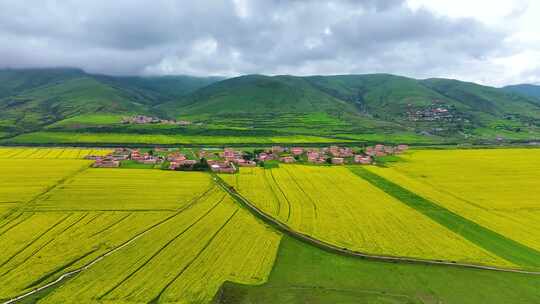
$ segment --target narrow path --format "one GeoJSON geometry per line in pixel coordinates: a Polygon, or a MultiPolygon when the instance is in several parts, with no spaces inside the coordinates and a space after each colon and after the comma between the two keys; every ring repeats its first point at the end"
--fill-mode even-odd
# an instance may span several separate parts
{"type": "Polygon", "coordinates": [[[531,271],[515,269],[511,269],[492,266],[487,266],[471,264],[446,261],[441,261],[394,256],[377,255],[364,253],[337,246],[315,238],[311,236],[302,233],[295,230],[266,213],[257,207],[245,198],[215,174],[212,174],[213,180],[236,201],[249,210],[253,214],[278,230],[299,240],[315,246],[327,251],[344,255],[366,259],[390,262],[398,262],[415,264],[432,265],[449,266],[473,269],[487,270],[512,273],[516,273],[534,275],[540,275],[540,271],[531,271]]]}

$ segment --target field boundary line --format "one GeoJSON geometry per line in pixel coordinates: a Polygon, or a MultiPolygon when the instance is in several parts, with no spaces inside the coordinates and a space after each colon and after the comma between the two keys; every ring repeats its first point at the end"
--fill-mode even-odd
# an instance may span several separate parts
{"type": "Polygon", "coordinates": [[[212,174],[215,182],[221,186],[232,198],[247,209],[253,214],[271,226],[282,232],[299,240],[330,252],[353,257],[389,262],[398,262],[414,264],[447,266],[481,270],[488,270],[501,272],[525,274],[530,275],[540,275],[540,271],[532,271],[499,267],[455,262],[424,259],[405,257],[370,254],[352,250],[334,245],[318,239],[306,234],[296,231],[287,225],[281,222],[257,207],[241,195],[218,176],[216,174],[212,174]]]}

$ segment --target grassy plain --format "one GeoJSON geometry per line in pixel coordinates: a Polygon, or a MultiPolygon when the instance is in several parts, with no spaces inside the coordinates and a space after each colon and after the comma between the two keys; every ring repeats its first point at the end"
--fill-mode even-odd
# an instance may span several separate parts
{"type": "Polygon", "coordinates": [[[465,262],[513,267],[515,265],[479,247],[408,206],[357,176],[344,167],[330,167],[295,165],[282,165],[278,168],[271,169],[253,168],[241,168],[240,174],[235,176],[227,175],[222,176],[229,183],[235,186],[240,193],[268,214],[272,215],[295,230],[336,245],[350,249],[373,254],[391,255],[465,262]]]}
{"type": "Polygon", "coordinates": [[[404,156],[404,161],[396,163],[387,168],[370,167],[369,170],[468,219],[540,252],[540,204],[538,200],[540,193],[540,149],[485,149],[483,150],[419,150],[404,156]]]}
{"type": "Polygon", "coordinates": [[[376,304],[473,304],[484,303],[497,304],[520,303],[537,303],[540,295],[540,276],[466,269],[452,267],[417,265],[369,261],[336,255],[305,244],[289,237],[283,237],[276,262],[266,284],[259,286],[248,286],[231,283],[224,284],[222,296],[218,304],[275,304],[301,304],[305,303],[320,304],[332,303],[349,304],[365,303],[376,304]]]}

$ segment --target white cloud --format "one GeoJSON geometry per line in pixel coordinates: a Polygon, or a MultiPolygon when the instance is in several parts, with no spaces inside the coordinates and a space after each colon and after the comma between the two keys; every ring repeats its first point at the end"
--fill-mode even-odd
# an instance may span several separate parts
{"type": "Polygon", "coordinates": [[[506,32],[507,36],[504,40],[505,51],[494,54],[482,60],[480,65],[471,70],[468,76],[459,74],[458,77],[494,85],[502,86],[510,83],[533,82],[540,82],[540,40],[538,33],[540,26],[540,2],[535,0],[499,0],[495,1],[489,0],[455,0],[451,1],[441,0],[407,0],[408,6],[415,10],[422,9],[427,9],[439,15],[455,18],[465,17],[474,19],[496,29],[506,32]]]}
{"type": "Polygon", "coordinates": [[[451,77],[497,85],[526,81],[540,81],[540,1],[532,0],[451,0],[315,0],[295,1],[273,0],[210,0],[188,1],[173,0],[61,1],[0,0],[0,67],[67,66],[81,67],[91,72],[119,74],[154,74],[235,75],[252,73],[275,74],[332,74],[386,72],[421,78],[432,77],[451,77]]]}

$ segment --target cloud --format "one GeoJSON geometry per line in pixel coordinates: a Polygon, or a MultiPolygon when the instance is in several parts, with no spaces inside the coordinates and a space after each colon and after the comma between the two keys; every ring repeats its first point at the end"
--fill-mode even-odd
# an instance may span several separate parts
{"type": "Polygon", "coordinates": [[[510,33],[468,17],[449,17],[418,6],[412,9],[405,0],[340,0],[328,1],[306,0],[210,0],[188,1],[161,0],[147,1],[140,0],[88,1],[67,0],[63,1],[45,0],[37,2],[28,0],[12,1],[0,0],[0,67],[32,67],[65,66],[81,67],[90,72],[113,74],[158,74],[235,75],[251,73],[276,74],[329,74],[386,72],[421,77],[457,75],[466,75],[483,79],[481,65],[489,63],[491,58],[510,52],[506,40],[510,33]],[[478,67],[475,76],[466,71],[472,66],[478,67]]]}

